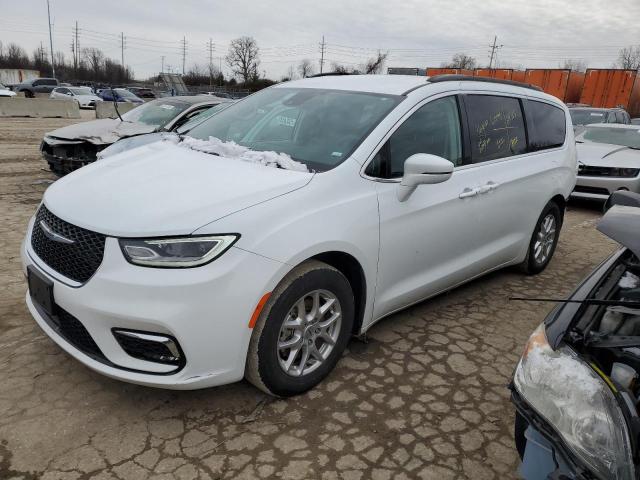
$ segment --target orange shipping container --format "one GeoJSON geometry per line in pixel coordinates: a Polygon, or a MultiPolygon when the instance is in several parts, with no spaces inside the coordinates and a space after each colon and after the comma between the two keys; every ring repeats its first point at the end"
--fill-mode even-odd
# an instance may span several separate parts
{"type": "Polygon", "coordinates": [[[510,80],[512,79],[513,71],[512,69],[475,69],[475,76],[495,78],[495,79],[510,80]]]}
{"type": "Polygon", "coordinates": [[[462,69],[452,68],[426,68],[426,76],[433,76],[447,74],[453,74],[466,75],[473,76],[473,70],[462,69]]]}
{"type": "Polygon", "coordinates": [[[526,72],[524,71],[519,70],[515,70],[512,72],[512,76],[511,80],[519,82],[525,82],[525,76],[526,72]]]}
{"type": "Polygon", "coordinates": [[[570,70],[566,69],[527,69],[525,73],[525,83],[540,87],[546,93],[565,101],[566,93],[569,80],[570,70]]]}
{"type": "Polygon", "coordinates": [[[640,114],[640,85],[638,85],[638,76],[635,70],[609,69],[588,69],[586,73],[585,80],[581,95],[580,102],[596,107],[609,108],[619,106],[623,106],[632,116],[640,114]]]}
{"type": "Polygon", "coordinates": [[[585,80],[585,73],[575,71],[571,71],[568,82],[567,89],[564,101],[567,103],[579,103],[582,92],[583,87],[585,80]]]}

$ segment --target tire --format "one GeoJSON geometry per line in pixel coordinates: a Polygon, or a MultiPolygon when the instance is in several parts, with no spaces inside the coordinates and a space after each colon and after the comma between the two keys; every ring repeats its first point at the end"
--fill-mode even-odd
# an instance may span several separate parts
{"type": "Polygon", "coordinates": [[[336,269],[322,262],[311,260],[296,267],[284,278],[272,293],[264,307],[254,328],[249,347],[244,377],[259,389],[274,396],[287,397],[300,394],[314,387],[324,379],[335,366],[347,345],[351,335],[354,318],[354,296],[350,284],[344,275],[336,269]],[[333,298],[331,305],[323,314],[313,316],[314,304],[325,308],[333,298]],[[294,347],[278,350],[278,344],[282,341],[295,342],[296,352],[294,347]],[[304,320],[301,320],[300,308],[304,308],[304,320]],[[331,338],[335,343],[331,345],[326,338],[331,338]],[[314,345],[314,354],[308,345],[314,345]],[[286,320],[291,327],[284,326],[286,320]]]}
{"type": "Polygon", "coordinates": [[[525,273],[531,275],[540,273],[546,268],[553,256],[557,245],[563,218],[562,212],[555,202],[549,202],[543,210],[536,223],[528,248],[527,255],[524,261],[520,266],[521,270],[525,273]],[[544,254],[540,255],[539,247],[544,254]],[[552,228],[547,228],[551,222],[552,228]],[[539,245],[540,240],[543,245],[539,245]]]}
{"type": "Polygon", "coordinates": [[[24,90],[25,97],[28,98],[34,98],[35,96],[33,92],[29,90],[24,90]]]}

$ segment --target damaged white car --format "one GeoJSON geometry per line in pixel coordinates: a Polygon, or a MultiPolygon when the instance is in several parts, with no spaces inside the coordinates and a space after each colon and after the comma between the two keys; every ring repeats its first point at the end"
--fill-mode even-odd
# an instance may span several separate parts
{"type": "Polygon", "coordinates": [[[75,124],[55,130],[46,134],[41,145],[41,152],[50,169],[58,175],[63,175],[95,161],[97,153],[121,139],[161,131],[167,132],[173,131],[204,110],[230,100],[207,96],[184,96],[153,100],[131,110],[114,119],[102,119],[75,124]]]}

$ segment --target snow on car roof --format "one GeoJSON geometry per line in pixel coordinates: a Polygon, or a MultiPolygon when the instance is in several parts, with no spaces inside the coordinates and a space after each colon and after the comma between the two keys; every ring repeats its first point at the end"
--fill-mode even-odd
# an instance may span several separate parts
{"type": "Polygon", "coordinates": [[[400,95],[414,88],[421,86],[426,85],[428,77],[424,76],[394,75],[332,75],[326,76],[313,77],[300,80],[285,82],[276,86],[275,88],[316,88],[364,92],[385,94],[400,95]]]}

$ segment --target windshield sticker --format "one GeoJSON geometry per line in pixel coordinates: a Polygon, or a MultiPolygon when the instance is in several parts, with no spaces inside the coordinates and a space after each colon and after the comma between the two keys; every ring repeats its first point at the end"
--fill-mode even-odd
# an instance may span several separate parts
{"type": "Polygon", "coordinates": [[[164,104],[159,107],[161,108],[169,110],[173,110],[175,107],[175,106],[167,104],[164,104]]]}
{"type": "Polygon", "coordinates": [[[331,155],[333,157],[340,157],[342,156],[342,152],[332,152],[331,155]]]}
{"type": "Polygon", "coordinates": [[[601,113],[590,113],[591,116],[601,117],[604,115],[601,113]]]}
{"type": "Polygon", "coordinates": [[[290,127],[294,127],[296,123],[296,118],[288,117],[281,115],[280,115],[275,118],[278,124],[278,125],[290,127]]]}

